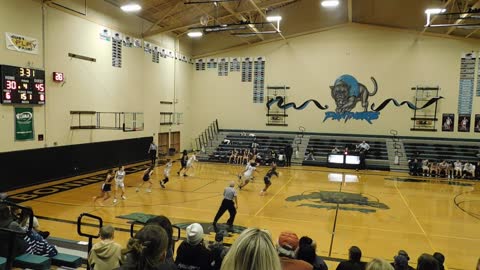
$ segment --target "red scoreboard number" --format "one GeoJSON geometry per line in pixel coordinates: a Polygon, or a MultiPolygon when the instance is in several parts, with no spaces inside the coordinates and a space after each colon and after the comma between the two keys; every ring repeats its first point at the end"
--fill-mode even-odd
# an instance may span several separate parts
{"type": "Polygon", "coordinates": [[[42,70],[4,65],[0,65],[1,94],[0,99],[1,103],[6,104],[41,104],[39,105],[45,104],[45,72],[42,70]]]}
{"type": "Polygon", "coordinates": [[[60,72],[53,72],[53,81],[58,82],[63,82],[64,80],[64,74],[60,72]]]}

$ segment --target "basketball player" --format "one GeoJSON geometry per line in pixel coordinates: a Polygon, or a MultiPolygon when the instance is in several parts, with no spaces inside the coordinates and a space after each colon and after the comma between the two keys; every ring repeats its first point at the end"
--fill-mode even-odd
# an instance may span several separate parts
{"type": "Polygon", "coordinates": [[[150,178],[153,173],[154,166],[153,165],[151,166],[145,170],[142,178],[143,182],[136,188],[136,192],[139,192],[140,188],[147,182],[149,183],[149,187],[146,190],[147,193],[151,193],[151,188],[153,184],[150,179],[150,178]]]}
{"type": "Polygon", "coordinates": [[[238,186],[239,184],[239,189],[241,189],[245,186],[251,181],[253,177],[253,173],[254,173],[256,169],[257,163],[252,161],[251,163],[247,164],[247,165],[245,169],[242,173],[238,175],[239,179],[239,181],[238,186]]]}
{"type": "Polygon", "coordinates": [[[160,186],[163,188],[165,188],[165,184],[169,181],[170,171],[172,167],[173,163],[170,159],[167,159],[167,161],[166,165],[164,169],[164,179],[160,181],[160,186]]]}
{"type": "Polygon", "coordinates": [[[446,160],[441,161],[443,162],[438,163],[438,175],[441,176],[443,171],[444,174],[444,177],[448,177],[449,179],[448,168],[448,162],[447,164],[446,160]]]}
{"type": "Polygon", "coordinates": [[[455,163],[454,161],[454,177],[459,178],[461,178],[462,174],[462,167],[463,169],[462,161],[461,163],[458,159],[455,163]]]}
{"type": "Polygon", "coordinates": [[[196,152],[193,152],[191,156],[189,157],[187,162],[185,171],[183,175],[184,176],[189,176],[186,174],[189,170],[189,169],[193,167],[193,163],[199,161],[196,158],[196,152]]]}
{"type": "Polygon", "coordinates": [[[108,170],[104,183],[102,185],[101,189],[101,193],[99,196],[95,196],[93,197],[93,201],[94,205],[95,203],[98,199],[104,198],[103,199],[99,204],[102,206],[104,206],[103,202],[104,202],[110,198],[111,186],[112,182],[114,178],[113,171],[111,168],[110,170],[108,170]]]}
{"type": "MultiPolygon", "coordinates": [[[[183,170],[185,169],[186,171],[187,160],[188,162],[188,157],[187,150],[184,150],[182,154],[181,161],[180,159],[181,164],[181,168],[180,169],[177,173],[177,175],[180,175],[182,171],[183,170]]],[[[182,176],[186,176],[185,174],[182,176]]]]}
{"type": "Polygon", "coordinates": [[[428,160],[429,159],[426,159],[422,161],[422,170],[423,176],[429,176],[430,170],[430,164],[428,160]]]}
{"type": "Polygon", "coordinates": [[[121,196],[122,200],[125,200],[126,199],[125,192],[125,188],[124,181],[126,173],[125,174],[124,166],[120,166],[118,170],[116,171],[115,176],[115,185],[114,198],[113,203],[117,203],[117,192],[120,187],[121,190],[121,196]]]}
{"type": "Polygon", "coordinates": [[[271,184],[271,178],[274,174],[275,175],[278,177],[279,177],[278,172],[276,172],[276,168],[277,168],[275,163],[272,163],[270,170],[267,173],[264,178],[265,187],[264,187],[260,193],[261,196],[264,196],[267,190],[271,184]]]}
{"type": "Polygon", "coordinates": [[[232,163],[236,162],[236,158],[238,153],[236,148],[234,149],[233,149],[229,157],[229,159],[228,163],[232,163]]]}
{"type": "Polygon", "coordinates": [[[217,231],[217,227],[216,226],[217,222],[225,212],[226,211],[228,210],[230,215],[229,220],[228,218],[227,225],[229,226],[229,230],[233,230],[233,224],[236,213],[238,208],[237,193],[234,187],[235,185],[234,181],[231,181],[228,187],[225,188],[223,194],[224,198],[214,219],[213,224],[214,230],[217,231]]]}

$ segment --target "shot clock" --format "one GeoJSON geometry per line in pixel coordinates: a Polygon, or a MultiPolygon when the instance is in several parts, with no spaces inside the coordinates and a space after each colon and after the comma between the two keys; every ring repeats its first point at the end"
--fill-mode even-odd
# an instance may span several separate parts
{"type": "Polygon", "coordinates": [[[0,65],[0,78],[2,87],[1,100],[1,104],[45,104],[45,71],[29,68],[19,67],[4,65],[0,65]]]}

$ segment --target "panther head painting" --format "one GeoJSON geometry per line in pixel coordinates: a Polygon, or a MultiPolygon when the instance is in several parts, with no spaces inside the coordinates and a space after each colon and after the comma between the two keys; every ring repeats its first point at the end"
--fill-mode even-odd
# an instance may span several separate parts
{"type": "Polygon", "coordinates": [[[374,87],[373,91],[369,92],[366,86],[358,82],[353,76],[349,75],[341,75],[335,82],[333,86],[330,86],[332,98],[335,100],[337,106],[335,111],[338,113],[342,113],[349,112],[355,108],[356,104],[360,101],[364,112],[368,111],[368,107],[369,103],[368,100],[370,96],[374,96],[377,92],[378,87],[375,79],[371,77],[374,87]]]}

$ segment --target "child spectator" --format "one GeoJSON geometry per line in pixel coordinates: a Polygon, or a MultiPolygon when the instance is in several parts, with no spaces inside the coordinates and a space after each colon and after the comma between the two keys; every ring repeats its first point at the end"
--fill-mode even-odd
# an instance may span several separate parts
{"type": "Polygon", "coordinates": [[[114,228],[110,225],[106,225],[108,226],[103,226],[100,230],[100,234],[101,242],[96,243],[92,248],[88,258],[88,262],[92,270],[106,270],[113,269],[119,267],[122,261],[121,246],[113,241],[114,237],[114,228]]]}

